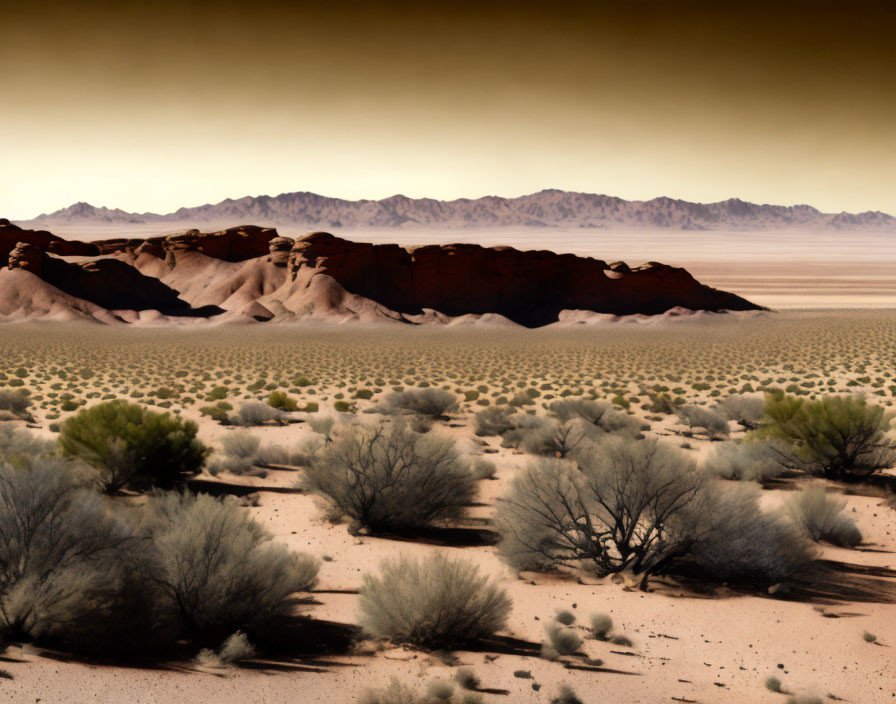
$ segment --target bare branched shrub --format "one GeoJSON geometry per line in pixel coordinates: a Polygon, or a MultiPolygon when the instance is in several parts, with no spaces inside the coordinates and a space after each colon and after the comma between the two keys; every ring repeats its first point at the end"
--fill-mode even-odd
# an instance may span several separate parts
{"type": "Polygon", "coordinates": [[[796,524],[804,528],[813,541],[826,541],[842,547],[854,547],[862,542],[862,535],[852,518],[842,512],[847,504],[845,500],[837,500],[820,487],[807,487],[787,500],[787,510],[796,524]]]}
{"type": "Polygon", "coordinates": [[[553,403],[549,406],[551,411],[562,422],[581,421],[606,433],[623,433],[633,435],[638,435],[640,431],[639,422],[612,408],[611,404],[605,402],[586,399],[564,399],[553,403]]]}
{"type": "Polygon", "coordinates": [[[424,388],[393,392],[388,395],[381,407],[381,411],[388,414],[413,413],[429,417],[435,420],[440,420],[457,408],[458,398],[453,394],[445,390],[434,388],[424,388]]]}
{"type": "Polygon", "coordinates": [[[706,461],[705,466],[712,473],[723,479],[760,482],[780,476],[787,468],[782,464],[783,458],[788,455],[787,446],[779,442],[775,443],[751,440],[739,441],[729,440],[716,444],[706,461]]]}
{"type": "Polygon", "coordinates": [[[676,408],[676,412],[683,423],[691,429],[703,429],[712,438],[729,435],[730,430],[727,417],[718,412],[702,406],[683,405],[676,408]]]}
{"type": "Polygon", "coordinates": [[[478,639],[487,637],[504,628],[511,608],[511,601],[504,591],[486,577],[480,575],[477,567],[469,561],[438,554],[423,560],[400,557],[383,562],[378,574],[364,574],[360,596],[361,625],[372,635],[425,648],[453,648],[478,639]]]}
{"type": "Polygon", "coordinates": [[[796,451],[795,457],[797,466],[809,472],[837,480],[862,478],[896,464],[896,443],[886,435],[891,428],[893,416],[881,407],[868,404],[862,396],[828,396],[815,400],[787,396],[782,394],[768,394],[766,401],[766,412],[769,423],[761,430],[765,436],[781,439],[791,444],[796,451]]]}
{"type": "Polygon", "coordinates": [[[269,633],[278,620],[293,612],[295,594],[310,589],[316,581],[317,562],[307,555],[292,553],[284,546],[271,542],[269,535],[233,502],[202,495],[197,496],[169,493],[151,498],[147,507],[146,533],[152,541],[153,549],[151,558],[144,567],[147,578],[157,585],[178,617],[186,633],[195,639],[215,639],[219,641],[228,634],[242,629],[251,635],[269,633]]]}
{"type": "Polygon", "coordinates": [[[475,496],[476,486],[475,479],[457,451],[452,439],[432,435],[420,436],[406,427],[381,425],[370,427],[357,427],[341,435],[316,455],[306,473],[308,486],[328,499],[337,511],[352,518],[357,524],[373,531],[414,529],[460,518],[475,496]]]}
{"type": "Polygon", "coordinates": [[[687,551],[692,539],[679,517],[696,498],[705,479],[696,471],[692,461],[680,452],[654,441],[616,437],[577,453],[577,465],[568,461],[547,459],[533,463],[514,480],[510,492],[501,502],[496,522],[502,537],[500,548],[503,557],[516,569],[542,569],[556,566],[577,567],[585,566],[602,575],[628,569],[644,575],[642,587],[650,575],[687,551]]]}
{"type": "Polygon", "coordinates": [[[502,406],[492,406],[475,414],[474,422],[475,428],[475,432],[477,436],[499,436],[513,428],[513,424],[510,419],[512,412],[510,408],[502,406]]]}
{"type": "Polygon", "coordinates": [[[746,429],[751,430],[759,426],[765,414],[765,400],[759,397],[740,394],[735,394],[722,399],[716,408],[730,420],[737,422],[746,429]]]}

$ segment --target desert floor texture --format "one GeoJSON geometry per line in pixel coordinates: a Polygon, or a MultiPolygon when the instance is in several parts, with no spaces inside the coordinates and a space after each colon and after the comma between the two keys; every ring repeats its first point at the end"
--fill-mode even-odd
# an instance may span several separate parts
{"type": "MultiPolygon", "coordinates": [[[[496,502],[531,456],[500,446],[500,438],[474,436],[473,413],[525,389],[533,389],[530,410],[543,415],[551,399],[594,392],[649,424],[646,434],[681,447],[702,462],[714,443],[699,433],[690,434],[674,415],[646,418],[644,389],[661,386],[690,403],[703,403],[770,384],[806,393],[864,392],[872,402],[891,407],[896,399],[896,312],[887,310],[764,313],[743,317],[717,316],[655,322],[644,318],[579,328],[511,329],[408,329],[401,327],[222,327],[201,329],[116,329],[93,325],[27,324],[0,327],[0,385],[21,385],[31,390],[38,432],[52,438],[54,425],[81,406],[103,398],[126,398],[178,412],[200,424],[200,439],[214,448],[232,429],[200,413],[210,393],[232,406],[279,389],[345,424],[374,419],[377,400],[394,387],[436,386],[453,391],[463,400],[459,411],[429,431],[454,436],[468,455],[485,455],[497,465],[496,478],[479,482],[479,497],[467,524],[455,531],[402,539],[350,535],[346,523],[328,523],[317,499],[295,488],[301,469],[269,470],[266,476],[206,476],[238,493],[252,492],[246,508],[284,544],[322,559],[319,583],[305,611],[318,627],[319,651],[219,670],[203,668],[192,662],[112,664],[86,661],[28,646],[8,648],[0,664],[12,679],[0,679],[0,701],[48,704],[206,702],[250,704],[351,702],[395,676],[421,690],[433,679],[451,680],[458,666],[470,666],[480,678],[485,702],[549,702],[562,682],[570,684],[585,704],[679,702],[784,704],[788,696],[765,689],[765,678],[776,675],[788,692],[859,704],[893,701],[896,696],[896,513],[879,489],[813,480],[841,493],[865,540],[856,550],[821,546],[837,577],[805,593],[771,594],[660,576],[645,593],[625,578],[593,578],[556,574],[516,574],[498,559],[488,526],[496,502]],[[514,602],[506,634],[481,651],[434,654],[360,641],[347,650],[327,641],[355,622],[361,575],[392,554],[426,555],[435,550],[464,554],[501,581],[514,602]],[[545,623],[560,609],[572,610],[583,630],[593,612],[607,612],[632,643],[631,648],[586,638],[582,655],[550,661],[539,656],[545,623]],[[864,632],[876,634],[877,642],[865,642],[864,632]]],[[[295,412],[293,424],[252,428],[264,441],[295,448],[313,435],[304,412],[295,412]]],[[[774,507],[795,487],[786,481],[765,487],[762,501],[774,507]]],[[[732,423],[732,438],[744,434],[732,423]]]]}

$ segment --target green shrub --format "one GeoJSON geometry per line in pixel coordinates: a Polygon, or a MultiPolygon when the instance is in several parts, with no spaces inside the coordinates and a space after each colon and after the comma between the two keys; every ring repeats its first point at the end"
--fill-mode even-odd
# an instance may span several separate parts
{"type": "Polygon", "coordinates": [[[197,424],[166,413],[160,414],[122,400],[116,400],[99,404],[83,410],[62,424],[58,441],[61,452],[66,456],[79,458],[99,470],[106,491],[115,492],[126,486],[136,489],[145,489],[152,486],[166,488],[183,479],[198,473],[209,450],[196,438],[197,424]]]}
{"type": "Polygon", "coordinates": [[[271,407],[285,411],[294,411],[298,409],[297,402],[285,392],[281,391],[272,391],[268,397],[268,403],[271,407]]]}
{"type": "Polygon", "coordinates": [[[477,567],[472,562],[437,554],[421,561],[404,557],[383,561],[378,574],[364,574],[360,595],[361,625],[372,635],[425,648],[452,648],[487,637],[504,628],[512,604],[505,592],[487,578],[480,575],[477,567]]]}
{"type": "Polygon", "coordinates": [[[601,613],[596,613],[591,615],[590,619],[591,623],[591,630],[594,637],[599,640],[606,640],[613,627],[613,623],[612,619],[609,615],[601,613]]]}
{"type": "Polygon", "coordinates": [[[543,646],[543,652],[547,657],[552,658],[557,655],[563,656],[575,654],[579,649],[583,643],[582,639],[575,630],[564,626],[557,622],[553,622],[546,625],[545,630],[547,635],[547,639],[543,646]]]}
{"type": "Polygon", "coordinates": [[[769,422],[762,432],[765,436],[779,438],[791,444],[796,451],[797,465],[806,470],[836,480],[863,478],[896,463],[896,444],[885,435],[891,429],[892,414],[886,413],[882,407],[869,405],[863,397],[825,396],[817,401],[778,394],[768,394],[766,401],[766,411],[769,422]]]}

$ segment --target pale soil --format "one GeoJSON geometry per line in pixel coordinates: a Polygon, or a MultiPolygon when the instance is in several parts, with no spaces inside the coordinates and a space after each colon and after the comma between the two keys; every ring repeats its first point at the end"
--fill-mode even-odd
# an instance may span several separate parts
{"type": "MultiPolygon", "coordinates": [[[[786,698],[763,687],[769,674],[779,677],[788,691],[833,696],[855,703],[888,702],[896,695],[892,648],[896,646],[896,606],[885,597],[896,588],[895,578],[845,575],[870,589],[871,600],[856,600],[831,589],[826,597],[790,601],[759,592],[745,593],[721,585],[699,592],[670,578],[655,579],[648,594],[632,588],[627,581],[525,574],[521,579],[500,562],[493,546],[443,547],[417,542],[351,536],[345,525],[325,522],[316,500],[305,494],[265,493],[264,487],[293,486],[300,473],[273,470],[266,479],[224,476],[219,479],[259,486],[260,506],[248,510],[283,543],[323,558],[315,603],[306,610],[312,618],[356,624],[356,591],[363,573],[374,569],[384,557],[399,554],[425,555],[440,549],[465,556],[499,579],[514,601],[507,635],[540,644],[544,625],[560,607],[572,609],[583,626],[593,612],[606,612],[635,645],[631,649],[586,639],[586,655],[605,661],[601,668],[589,670],[582,657],[555,663],[530,654],[457,652],[457,664],[472,666],[485,688],[507,692],[483,694],[486,702],[549,702],[563,681],[571,684],[585,704],[694,701],[706,704],[784,703],[786,698]],[[863,631],[876,634],[879,645],[863,641],[863,631]],[[533,679],[515,677],[516,671],[529,671],[533,679]]],[[[0,679],[0,701],[48,704],[144,704],[181,703],[256,704],[354,702],[366,688],[386,684],[392,675],[423,689],[431,679],[451,679],[456,668],[429,654],[398,648],[319,657],[216,671],[202,670],[188,662],[156,667],[123,667],[86,663],[13,646],[0,664],[14,679],[0,679]]],[[[896,570],[896,511],[882,505],[881,497],[847,496],[848,507],[866,538],[860,551],[823,547],[826,559],[896,570]]],[[[497,480],[480,482],[480,506],[471,509],[472,519],[488,518],[515,473],[528,457],[500,447],[498,438],[485,438],[498,469],[497,480]]],[[[799,350],[808,328],[828,330],[847,323],[852,314],[796,316],[787,337],[810,372],[814,357],[799,350]]],[[[895,371],[893,339],[883,334],[861,347],[871,366],[869,374],[895,371]]],[[[690,444],[695,457],[702,460],[711,449],[709,440],[683,437],[672,417],[651,424],[650,432],[675,445],[690,444]]],[[[293,446],[312,434],[307,423],[252,429],[266,441],[293,446]]],[[[478,408],[468,405],[463,415],[432,430],[457,436],[467,451],[476,452],[469,415],[478,408]]],[[[737,336],[780,334],[778,318],[749,321],[753,328],[718,334],[736,346],[750,346],[737,336]]],[[[632,336],[633,347],[678,345],[683,332],[657,329],[632,336]]],[[[190,405],[182,414],[199,422],[201,439],[214,447],[230,429],[211,422],[190,405]]],[[[604,333],[583,332],[599,357],[604,333]]],[[[763,498],[769,508],[781,502],[784,491],[767,491],[763,498]]],[[[533,353],[514,336],[504,343],[519,354],[533,353]]],[[[703,328],[701,346],[716,348],[722,343],[703,328]]],[[[845,383],[845,371],[825,369],[824,374],[845,383]]],[[[431,374],[439,360],[422,347],[431,374]]],[[[16,328],[6,327],[4,345],[12,345],[16,328]]],[[[122,339],[146,341],[153,331],[145,331],[122,339]]],[[[82,341],[59,351],[76,357],[82,341]]],[[[882,324],[885,313],[872,313],[867,319],[882,324]]],[[[564,338],[552,343],[545,332],[540,344],[562,345],[564,338]]],[[[496,343],[494,338],[482,338],[481,350],[496,343]]],[[[322,412],[332,408],[332,400],[321,404],[322,412]]],[[[159,354],[163,348],[149,346],[148,353],[159,354]]],[[[321,338],[324,347],[338,340],[321,338]]],[[[300,362],[303,347],[293,348],[300,362]]],[[[253,344],[250,338],[232,347],[253,344]]],[[[361,410],[374,402],[358,402],[361,410]]],[[[366,362],[376,370],[377,359],[366,362]]],[[[93,360],[99,370],[105,361],[93,360]]]]}

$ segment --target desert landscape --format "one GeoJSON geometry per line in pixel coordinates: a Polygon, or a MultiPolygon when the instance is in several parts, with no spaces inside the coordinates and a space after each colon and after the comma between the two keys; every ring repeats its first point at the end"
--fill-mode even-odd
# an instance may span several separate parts
{"type": "Polygon", "coordinates": [[[896,701],[896,104],[895,3],[880,0],[668,1],[394,0],[1,2],[0,86],[0,528],[0,701],[15,704],[876,704],[896,701]]]}

